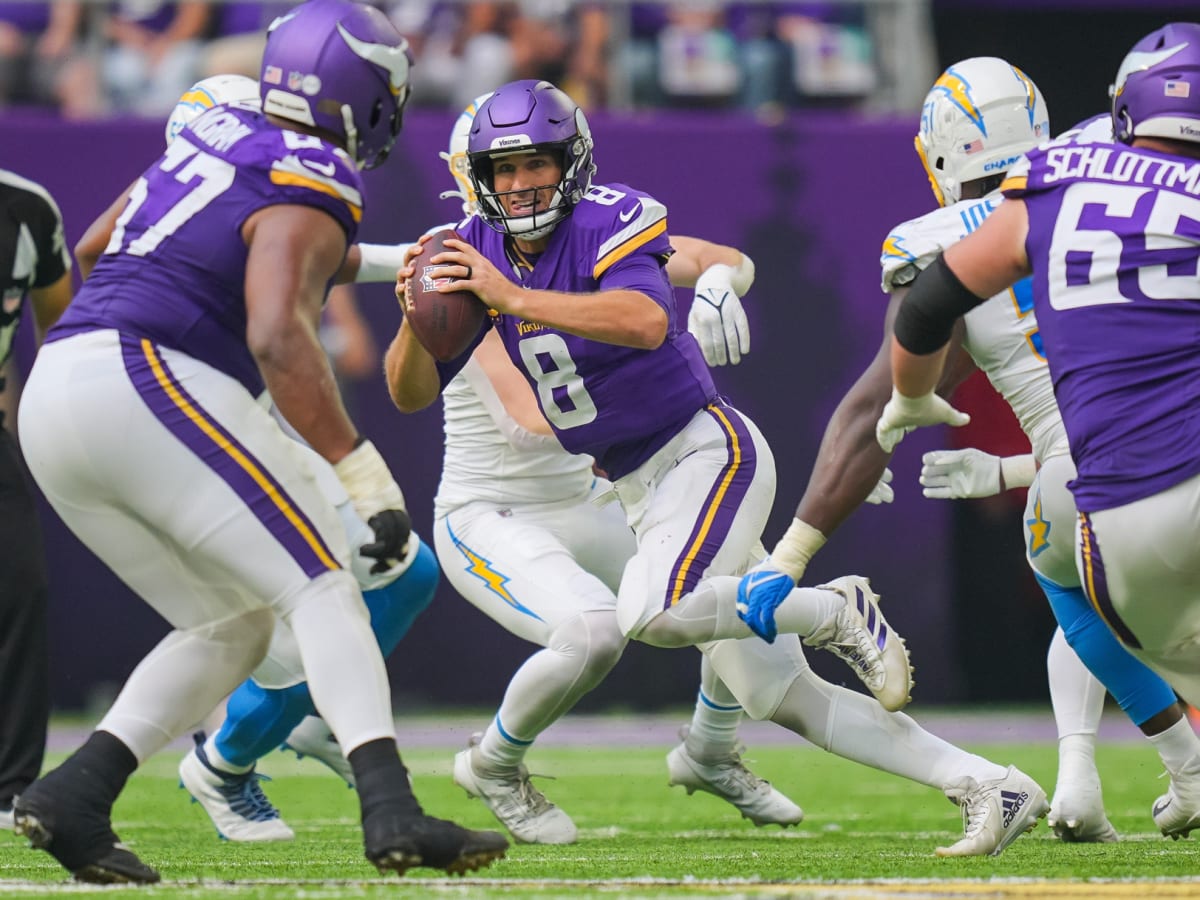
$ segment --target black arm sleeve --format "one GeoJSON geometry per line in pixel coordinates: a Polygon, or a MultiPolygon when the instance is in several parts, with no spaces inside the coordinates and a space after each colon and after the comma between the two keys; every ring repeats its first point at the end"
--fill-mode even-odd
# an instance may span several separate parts
{"type": "Polygon", "coordinates": [[[906,350],[917,355],[926,355],[937,351],[949,341],[957,319],[985,301],[967,290],[946,264],[941,255],[921,273],[902,302],[894,326],[895,337],[906,350]]]}

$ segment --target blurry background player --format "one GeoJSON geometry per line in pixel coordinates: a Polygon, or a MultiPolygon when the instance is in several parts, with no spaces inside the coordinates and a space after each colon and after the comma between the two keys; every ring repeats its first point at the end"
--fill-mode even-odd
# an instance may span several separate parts
{"type": "MultiPolygon", "coordinates": [[[[320,718],[301,724],[314,710],[293,636],[281,621],[277,621],[266,662],[231,695],[220,730],[206,741],[197,733],[197,744],[180,765],[181,783],[209,814],[222,837],[235,841],[291,840],[295,835],[263,792],[254,763],[282,743],[302,756],[310,755],[323,761],[352,785],[354,772],[320,718]]],[[[330,466],[314,453],[309,457],[320,489],[340,514],[352,554],[350,567],[363,592],[372,627],[384,656],[389,655],[417,617],[432,600],[439,580],[435,555],[415,534],[410,536],[410,549],[404,560],[382,572],[373,572],[376,560],[360,554],[360,549],[376,540],[370,527],[361,519],[330,466]]],[[[257,111],[261,107],[259,82],[241,75],[222,75],[203,79],[184,93],[168,121],[164,135],[169,148],[181,131],[214,106],[233,105],[257,111]]],[[[107,246],[127,193],[89,227],[75,249],[82,271],[89,274],[107,246]]],[[[354,244],[357,254],[385,258],[394,253],[397,260],[390,265],[359,266],[353,274],[358,281],[371,277],[391,282],[402,258],[393,247],[354,244]]],[[[342,294],[339,323],[357,315],[353,295],[342,294]]],[[[373,356],[369,335],[367,347],[355,346],[354,367],[363,369],[363,359],[373,356]]],[[[331,293],[325,309],[335,302],[333,292],[349,285],[337,285],[331,293]]],[[[299,436],[281,420],[287,434],[299,440],[299,436]]],[[[338,371],[337,356],[331,352],[334,370],[338,371]]]]}
{"type": "Polygon", "coordinates": [[[373,445],[359,437],[343,408],[316,334],[320,306],[355,234],[363,205],[361,173],[385,160],[400,129],[410,61],[406,42],[377,10],[348,0],[311,0],[275,21],[263,56],[262,113],[231,107],[214,108],[200,129],[187,129],[135,185],[106,251],[41,350],[26,389],[20,420],[40,487],[74,532],[175,628],[139,665],[106,716],[79,751],[22,793],[14,808],[16,828],[82,880],[152,882],[160,876],[119,843],[110,823],[113,803],[137,765],[211,710],[264,659],[278,617],[290,626],[319,706],[348,749],[361,801],[365,854],[380,870],[404,871],[416,864],[462,872],[502,856],[508,842],[499,834],[469,831],[423,814],[397,754],[386,674],[350,564],[349,548],[338,513],[319,490],[305,454],[256,399],[265,387],[288,421],[327,462],[377,539],[367,550],[382,570],[406,556],[408,532],[402,494],[373,445]],[[282,72],[308,73],[284,88],[282,72]]]}
{"type": "Polygon", "coordinates": [[[38,777],[43,760],[50,703],[47,630],[47,586],[41,534],[34,499],[16,440],[5,425],[6,411],[13,412],[16,404],[4,404],[7,368],[27,297],[32,301],[32,314],[39,342],[71,302],[71,261],[65,245],[61,214],[53,198],[41,185],[6,170],[0,170],[0,407],[0,567],[0,829],[13,827],[13,799],[38,777]]]}
{"type": "MultiPolygon", "coordinates": [[[[688,360],[690,376],[712,385],[694,342],[670,317],[675,305],[661,265],[671,250],[665,239],[665,210],[655,199],[620,185],[591,185],[591,140],[585,119],[574,103],[546,82],[506,84],[483,105],[471,135],[468,169],[479,203],[497,227],[511,230],[507,237],[485,229],[476,218],[460,224],[468,240],[488,250],[451,250],[427,260],[471,276],[454,284],[478,293],[495,308],[530,297],[537,306],[514,324],[505,313],[494,319],[507,343],[522,332],[537,340],[508,351],[528,371],[545,417],[576,450],[598,454],[600,464],[617,477],[616,489],[639,540],[639,555],[663,540],[669,554],[680,553],[676,602],[656,617],[644,592],[663,578],[659,565],[634,558],[621,581],[617,617],[624,631],[663,645],[699,644],[723,683],[752,717],[774,721],[829,751],[961,797],[966,834],[945,852],[954,855],[998,854],[1046,812],[1044,794],[1028,776],[965,752],[922,730],[916,722],[856,692],[829,684],[810,671],[795,634],[783,633],[773,642],[713,638],[751,635],[733,611],[738,577],[708,577],[693,591],[694,579],[715,570],[738,571],[754,560],[761,515],[773,497],[773,465],[768,448],[737,413],[717,400],[634,472],[623,472],[636,461],[602,443],[618,427],[635,432],[669,421],[669,403],[679,401],[680,386],[667,377],[675,352],[688,360]],[[608,361],[618,380],[645,366],[633,380],[642,409],[646,383],[655,384],[654,423],[611,421],[622,397],[592,397],[608,361]],[[715,486],[743,498],[750,491],[740,478],[753,465],[767,482],[735,513],[719,501],[711,504],[713,533],[700,529],[694,544],[682,549],[699,507],[715,486]],[[669,344],[664,354],[636,348],[654,343],[638,332],[638,295],[665,313],[669,344]],[[527,151],[490,160],[493,141],[517,145],[524,133],[527,151]],[[568,433],[598,420],[604,433],[591,441],[568,433]],[[575,331],[602,335],[607,341],[576,339],[575,331]],[[557,370],[546,370],[537,356],[553,356],[557,370]],[[569,302],[546,286],[572,289],[569,302]],[[515,290],[508,280],[532,283],[533,290],[515,290]],[[571,274],[567,282],[550,281],[545,273],[571,274]],[[707,415],[726,424],[710,434],[707,415]]],[[[866,681],[883,666],[877,642],[884,636],[903,672],[900,683],[876,682],[876,689],[894,704],[907,698],[907,661],[895,637],[886,630],[865,580],[849,575],[830,589],[797,589],[789,610],[791,629],[819,634],[813,645],[842,640],[847,657],[861,654],[856,670],[866,681]]],[[[456,366],[438,366],[403,324],[386,357],[390,390],[402,410],[430,403],[456,366]]],[[[403,294],[411,266],[402,271],[397,293],[403,294]]]]}
{"type": "MultiPolygon", "coordinates": [[[[512,364],[495,334],[489,334],[443,392],[446,440],[442,475],[435,503],[435,546],[448,579],[462,596],[509,631],[541,647],[512,677],[495,718],[454,760],[453,778],[471,795],[479,797],[519,841],[538,843],[571,843],[577,834],[573,821],[531,784],[523,760],[537,737],[601,682],[620,658],[626,642],[616,622],[616,593],[622,571],[637,547],[607,479],[594,475],[592,457],[566,453],[544,418],[526,380],[512,364]]],[[[737,748],[737,728],[743,709],[705,661],[694,717],[681,744],[668,754],[669,783],[706,791],[728,801],[756,825],[799,823],[802,810],[742,764],[737,748]]],[[[709,364],[736,363],[749,348],[749,327],[739,298],[753,283],[753,263],[736,249],[690,238],[672,238],[676,250],[667,267],[676,284],[696,287],[690,326],[699,336],[709,364]]],[[[467,171],[468,134],[486,94],[467,107],[456,122],[445,157],[460,189],[442,195],[461,197],[466,216],[476,213],[476,195],[467,171]]]]}
{"type": "MultiPolygon", "coordinates": [[[[1132,653],[1163,675],[1190,703],[1200,699],[1200,518],[1199,397],[1193,388],[1200,371],[1194,335],[1200,319],[1200,235],[1195,173],[1200,170],[1200,24],[1179,23],[1157,30],[1137,43],[1123,61],[1113,86],[1112,130],[1119,144],[1058,142],[1029,151],[1027,160],[1014,167],[1001,188],[1007,199],[977,231],[932,261],[903,302],[897,316],[892,354],[895,389],[877,424],[878,441],[888,450],[916,425],[963,422],[964,416],[932,392],[956,318],[1033,272],[1032,300],[1077,473],[1070,485],[1079,513],[1076,533],[1079,574],[1089,602],[1132,653]]],[[[1200,825],[1200,760],[1186,720],[1173,726],[1182,736],[1179,757],[1163,753],[1172,784],[1153,806],[1154,821],[1165,835],[1181,837],[1200,825]]]]}

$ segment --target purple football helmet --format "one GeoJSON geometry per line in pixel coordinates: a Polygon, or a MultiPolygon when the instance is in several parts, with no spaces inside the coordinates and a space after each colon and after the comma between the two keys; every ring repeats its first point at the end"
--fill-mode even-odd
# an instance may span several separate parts
{"type": "Polygon", "coordinates": [[[371,169],[384,162],[401,128],[403,109],[409,95],[409,75],[412,59],[407,42],[381,11],[354,0],[310,0],[276,19],[269,28],[259,77],[263,112],[324,130],[337,137],[360,168],[371,169]]]}
{"type": "Polygon", "coordinates": [[[1135,137],[1157,137],[1185,141],[1200,142],[1200,24],[1179,22],[1167,25],[1151,33],[1136,43],[1123,60],[1111,89],[1113,130],[1116,140],[1130,144],[1135,137]]]}
{"type": "Polygon", "coordinates": [[[584,113],[567,94],[546,81],[522,80],[505,84],[491,95],[476,114],[468,139],[468,172],[477,196],[479,216],[495,230],[534,240],[548,235],[588,191],[595,168],[592,158],[593,141],[584,113]],[[562,172],[555,195],[548,209],[524,216],[509,216],[494,188],[493,165],[495,159],[507,155],[549,151],[561,155],[562,172]]]}

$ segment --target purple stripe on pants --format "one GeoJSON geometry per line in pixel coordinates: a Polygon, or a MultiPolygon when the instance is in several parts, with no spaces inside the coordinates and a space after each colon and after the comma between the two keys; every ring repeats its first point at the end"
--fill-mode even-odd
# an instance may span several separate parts
{"type": "Polygon", "coordinates": [[[1089,517],[1086,513],[1080,512],[1082,552],[1084,564],[1084,589],[1092,604],[1105,622],[1123,643],[1134,649],[1141,649],[1142,646],[1127,624],[1121,619],[1112,603],[1106,580],[1104,567],[1097,539],[1089,517]]]}
{"type": "Polygon", "coordinates": [[[752,435],[738,412],[730,407],[713,404],[705,410],[716,421],[725,433],[728,459],[708,493],[681,555],[672,568],[663,605],[666,610],[693,590],[709,567],[728,536],[734,520],[754,479],[757,463],[757,455],[752,435]]]}
{"type": "Polygon", "coordinates": [[[192,398],[173,375],[155,347],[148,341],[122,334],[120,338],[125,368],[135,388],[154,416],[234,491],[310,578],[341,567],[312,523],[261,463],[192,398]]]}

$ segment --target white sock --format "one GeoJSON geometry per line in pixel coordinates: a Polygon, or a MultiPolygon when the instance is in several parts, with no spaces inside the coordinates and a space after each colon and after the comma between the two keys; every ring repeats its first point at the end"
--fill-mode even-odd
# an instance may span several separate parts
{"type": "Polygon", "coordinates": [[[534,654],[515,673],[509,684],[496,717],[488,727],[472,761],[483,773],[510,773],[520,764],[530,746],[541,733],[568,711],[603,679],[619,659],[626,642],[611,611],[593,611],[580,614],[559,625],[551,635],[547,647],[534,654]]]}
{"type": "Polygon", "coordinates": [[[1067,642],[1061,628],[1056,628],[1047,653],[1047,671],[1050,696],[1057,729],[1060,740],[1070,735],[1096,735],[1102,717],[1106,693],[1104,686],[1087,668],[1067,642]]]}
{"type": "Polygon", "coordinates": [[[979,756],[967,752],[926,731],[907,714],[887,712],[874,700],[860,693],[826,682],[807,669],[791,686],[772,720],[834,754],[944,791],[966,776],[982,781],[1003,777],[1008,770],[979,756]]]}
{"type": "Polygon", "coordinates": [[[314,704],[333,732],[346,754],[369,741],[395,737],[390,688],[381,653],[369,623],[369,615],[356,584],[346,571],[336,571],[320,576],[289,601],[282,613],[296,640],[314,704]]]}
{"type": "Polygon", "coordinates": [[[1148,738],[1155,746],[1168,772],[1173,776],[1182,772],[1200,753],[1200,743],[1186,715],[1180,721],[1161,732],[1148,738]]]}
{"type": "Polygon", "coordinates": [[[112,706],[96,728],[114,735],[124,743],[141,763],[194,726],[252,672],[266,651],[275,619],[269,609],[259,609],[222,622],[185,631],[172,631],[137,665],[112,706]]]}
{"type": "Polygon", "coordinates": [[[253,769],[254,765],[246,766],[236,765],[230,762],[221,755],[217,747],[214,734],[208,736],[203,746],[205,755],[211,767],[221,772],[229,774],[244,774],[253,769]]]}
{"type": "Polygon", "coordinates": [[[792,591],[776,610],[775,619],[778,632],[799,634],[803,637],[810,635],[832,616],[839,612],[846,605],[846,598],[839,592],[826,589],[798,587],[792,591]]]}
{"type": "Polygon", "coordinates": [[[1059,758],[1057,778],[1058,784],[1072,781],[1099,782],[1099,776],[1095,760],[1095,746],[1096,738],[1094,734],[1072,734],[1059,738],[1059,758]]]}
{"type": "Polygon", "coordinates": [[[716,674],[706,654],[702,659],[702,673],[701,686],[685,742],[686,751],[691,758],[703,764],[710,765],[728,758],[736,749],[738,727],[743,715],[743,710],[737,700],[716,674]]]}

